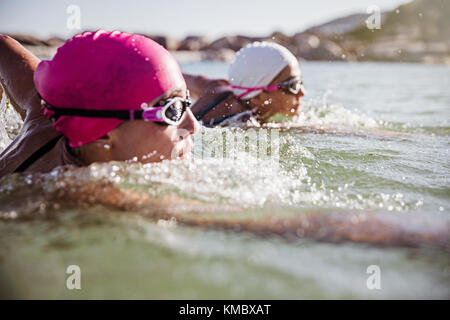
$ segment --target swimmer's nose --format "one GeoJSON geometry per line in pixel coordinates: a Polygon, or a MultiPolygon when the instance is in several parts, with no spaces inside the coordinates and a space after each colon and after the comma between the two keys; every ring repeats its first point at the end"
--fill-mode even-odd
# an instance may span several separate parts
{"type": "Polygon", "coordinates": [[[299,93],[298,92],[299,97],[303,97],[306,93],[306,91],[303,85],[301,85],[299,93]]]}
{"type": "Polygon", "coordinates": [[[189,107],[186,111],[186,115],[183,121],[179,126],[179,128],[185,129],[191,135],[193,135],[199,131],[200,127],[200,125],[195,117],[192,112],[190,108],[189,107]]]}

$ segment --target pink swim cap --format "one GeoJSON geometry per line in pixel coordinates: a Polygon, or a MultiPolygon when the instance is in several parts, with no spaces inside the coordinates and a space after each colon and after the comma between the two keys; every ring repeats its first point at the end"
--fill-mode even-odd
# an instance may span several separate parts
{"type": "MultiPolygon", "coordinates": [[[[75,36],[60,47],[52,60],[41,61],[34,72],[34,82],[38,92],[47,103],[57,108],[74,108],[92,110],[135,110],[140,109],[142,103],[148,103],[174,88],[185,88],[185,82],[177,62],[167,50],[152,40],[143,36],[116,31],[110,32],[100,30],[94,33],[88,32],[75,36]]],[[[61,116],[54,124],[55,128],[68,138],[70,147],[78,147],[96,140],[109,132],[121,124],[124,120],[114,119],[91,118],[71,116],[61,116]]],[[[45,116],[51,116],[51,111],[45,109],[45,116]]]]}

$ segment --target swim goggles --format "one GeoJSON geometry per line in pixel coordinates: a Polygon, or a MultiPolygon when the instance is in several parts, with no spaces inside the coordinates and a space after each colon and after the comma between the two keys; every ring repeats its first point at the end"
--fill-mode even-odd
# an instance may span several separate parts
{"type": "Polygon", "coordinates": [[[57,108],[49,104],[41,98],[41,105],[46,109],[52,112],[49,119],[54,122],[58,120],[60,116],[73,116],[95,118],[113,118],[123,120],[138,120],[151,121],[163,125],[178,125],[183,121],[187,109],[192,103],[188,91],[186,99],[179,97],[175,97],[163,100],[152,107],[150,107],[145,103],[142,104],[140,110],[95,110],[71,108],[57,108]]]}
{"type": "Polygon", "coordinates": [[[303,81],[299,78],[294,78],[279,83],[268,86],[254,87],[248,87],[233,85],[231,86],[232,88],[246,90],[236,98],[240,99],[250,93],[256,91],[261,90],[269,92],[280,90],[280,89],[289,94],[293,94],[295,95],[299,93],[303,85],[303,81]]]}

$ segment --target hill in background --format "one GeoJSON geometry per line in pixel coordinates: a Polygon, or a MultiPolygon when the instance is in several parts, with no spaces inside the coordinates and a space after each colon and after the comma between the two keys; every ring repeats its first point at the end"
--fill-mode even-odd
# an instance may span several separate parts
{"type": "MultiPolygon", "coordinates": [[[[384,12],[381,16],[381,29],[370,30],[365,23],[370,14],[354,14],[324,23],[293,35],[287,35],[280,32],[275,32],[265,37],[251,37],[243,35],[235,35],[212,39],[203,36],[193,35],[180,40],[161,35],[143,34],[153,39],[174,53],[178,60],[182,61],[203,60],[217,60],[232,61],[235,52],[250,42],[264,40],[277,42],[285,46],[298,57],[305,60],[346,61],[392,61],[450,64],[450,0],[416,0],[399,7],[390,12],[384,12]]],[[[54,38],[43,40],[27,35],[11,35],[40,57],[51,57],[55,52],[57,47],[64,43],[64,39],[54,38]]]]}
{"type": "Polygon", "coordinates": [[[336,41],[357,57],[363,56],[366,60],[403,61],[434,62],[449,63],[450,49],[450,0],[417,0],[401,6],[391,12],[386,13],[380,30],[369,30],[365,25],[361,25],[337,37],[336,41]]]}

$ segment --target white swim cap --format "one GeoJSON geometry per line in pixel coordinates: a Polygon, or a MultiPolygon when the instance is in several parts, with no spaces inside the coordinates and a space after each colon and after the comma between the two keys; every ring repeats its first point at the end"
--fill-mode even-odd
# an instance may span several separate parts
{"type": "MultiPolygon", "coordinates": [[[[229,81],[231,85],[246,87],[259,87],[269,85],[278,74],[288,65],[298,68],[298,60],[287,48],[275,43],[263,41],[264,42],[254,42],[242,48],[236,53],[234,62],[230,65],[228,75],[229,81]]],[[[249,99],[261,93],[261,89],[247,94],[241,99],[249,99]]],[[[238,96],[246,91],[242,89],[233,88],[233,93],[238,96]]]]}

